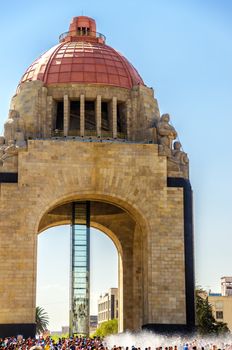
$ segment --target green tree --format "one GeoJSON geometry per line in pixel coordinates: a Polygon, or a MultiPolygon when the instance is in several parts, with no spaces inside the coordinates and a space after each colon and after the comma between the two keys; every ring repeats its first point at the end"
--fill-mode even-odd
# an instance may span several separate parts
{"type": "Polygon", "coordinates": [[[229,332],[229,330],[226,323],[216,321],[216,320],[213,315],[212,308],[211,304],[209,303],[207,294],[203,289],[199,288],[196,291],[196,316],[198,328],[198,330],[201,335],[212,334],[218,335],[219,334],[224,334],[229,332]]]}
{"type": "Polygon", "coordinates": [[[43,332],[47,329],[49,322],[49,318],[47,312],[41,307],[37,306],[36,309],[36,334],[39,334],[43,332]]]}
{"type": "Polygon", "coordinates": [[[117,319],[113,319],[102,323],[97,329],[93,335],[94,336],[100,337],[102,338],[111,334],[114,334],[118,333],[118,321],[117,319]]]}

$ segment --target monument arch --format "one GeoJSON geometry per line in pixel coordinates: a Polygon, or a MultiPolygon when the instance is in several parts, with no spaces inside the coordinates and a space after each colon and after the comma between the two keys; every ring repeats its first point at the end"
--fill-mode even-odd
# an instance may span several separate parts
{"type": "Polygon", "coordinates": [[[4,126],[4,135],[0,137],[0,265],[1,269],[0,302],[0,336],[19,334],[34,336],[35,330],[35,298],[37,233],[48,227],[70,221],[71,212],[74,226],[81,223],[80,204],[91,207],[91,215],[85,215],[86,227],[97,225],[114,238],[121,250],[123,272],[122,276],[123,312],[121,316],[120,330],[152,329],[160,332],[193,330],[195,323],[192,194],[189,178],[189,160],[177,138],[177,132],[170,122],[169,114],[160,115],[158,104],[153,89],[146,86],[142,78],[132,64],[121,54],[106,44],[104,35],[97,32],[95,21],[87,16],[73,17],[68,31],[60,36],[59,43],[33,62],[23,75],[12,100],[8,118],[4,126]],[[77,210],[77,216],[72,209],[72,204],[77,210]]]}
{"type": "MultiPolygon", "coordinates": [[[[55,201],[56,204],[51,205],[50,209],[46,209],[46,213],[40,219],[40,223],[38,226],[39,233],[51,227],[66,224],[72,224],[72,203],[83,202],[86,198],[90,203],[90,226],[98,229],[108,236],[113,242],[118,252],[119,262],[118,270],[119,284],[119,331],[126,329],[139,329],[141,321],[131,316],[134,305],[138,305],[140,312],[140,317],[142,317],[141,313],[143,309],[141,303],[144,299],[144,286],[142,282],[142,275],[147,274],[147,267],[143,265],[146,260],[142,256],[146,254],[146,231],[142,229],[140,224],[144,221],[141,214],[136,209],[131,207],[127,201],[126,205],[127,209],[123,209],[123,200],[115,197],[106,196],[98,194],[96,195],[75,195],[63,197],[55,201]],[[120,208],[117,204],[120,203],[120,208]]],[[[80,217],[80,223],[83,222],[80,217]]]]}

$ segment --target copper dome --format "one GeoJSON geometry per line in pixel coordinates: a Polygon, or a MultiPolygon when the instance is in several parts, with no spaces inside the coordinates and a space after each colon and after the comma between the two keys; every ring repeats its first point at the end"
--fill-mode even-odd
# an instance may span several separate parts
{"type": "Polygon", "coordinates": [[[110,85],[130,89],[132,86],[140,84],[144,85],[144,82],[132,64],[122,55],[109,46],[105,44],[105,36],[96,32],[96,25],[94,20],[88,17],[80,16],[82,17],[74,17],[70,25],[69,31],[60,36],[60,43],[49,50],[32,63],[32,65],[27,69],[20,82],[39,80],[44,82],[47,85],[51,84],[72,83],[84,83],[110,85]]]}

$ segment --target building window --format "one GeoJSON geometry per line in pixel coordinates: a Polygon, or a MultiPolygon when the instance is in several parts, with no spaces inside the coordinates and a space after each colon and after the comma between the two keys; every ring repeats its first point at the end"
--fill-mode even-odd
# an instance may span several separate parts
{"type": "Polygon", "coordinates": [[[110,308],[111,306],[111,311],[110,318],[113,319],[115,318],[115,297],[113,294],[111,297],[111,303],[110,308]]]}
{"type": "Polygon", "coordinates": [[[125,136],[126,130],[126,107],[125,103],[118,103],[117,106],[117,131],[119,135],[118,134],[119,138],[121,136],[122,138],[124,134],[125,136]]]}
{"type": "Polygon", "coordinates": [[[223,319],[223,311],[216,311],[216,319],[223,319]]]}
{"type": "Polygon", "coordinates": [[[57,104],[57,109],[56,118],[55,129],[59,130],[63,130],[64,120],[64,105],[63,101],[58,101],[57,104]]]}
{"type": "Polygon", "coordinates": [[[96,132],[96,127],[95,110],[95,102],[93,101],[85,101],[85,130],[94,131],[96,132]]]}
{"type": "Polygon", "coordinates": [[[107,102],[101,102],[101,119],[102,117],[101,121],[103,134],[104,134],[104,131],[107,135],[107,132],[111,131],[110,130],[110,124],[109,111],[109,107],[107,102]]]}
{"type": "Polygon", "coordinates": [[[219,310],[223,309],[223,302],[221,301],[217,301],[216,300],[215,305],[216,310],[219,310]]]}
{"type": "Polygon", "coordinates": [[[80,130],[80,101],[70,101],[70,130],[80,130]]]}

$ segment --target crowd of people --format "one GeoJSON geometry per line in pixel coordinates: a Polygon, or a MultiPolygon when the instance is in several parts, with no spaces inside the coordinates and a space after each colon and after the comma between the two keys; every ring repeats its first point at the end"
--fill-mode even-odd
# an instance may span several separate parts
{"type": "Polygon", "coordinates": [[[72,337],[66,338],[60,338],[56,341],[49,336],[45,338],[32,338],[24,339],[21,335],[16,337],[9,337],[0,339],[0,350],[232,350],[232,342],[228,343],[229,342],[222,343],[222,341],[218,347],[215,342],[207,343],[203,340],[196,340],[189,342],[183,342],[173,346],[152,346],[153,344],[149,347],[123,346],[116,346],[118,345],[110,346],[107,343],[107,339],[103,340],[99,338],[72,337]]]}
{"type": "Polygon", "coordinates": [[[37,338],[39,339],[33,338],[23,339],[22,335],[17,337],[9,337],[4,339],[0,339],[0,350],[106,350],[106,348],[103,344],[102,340],[99,338],[90,339],[92,338],[75,337],[65,338],[59,338],[56,342],[56,340],[49,336],[45,338],[41,337],[37,338]]]}

